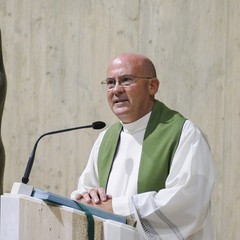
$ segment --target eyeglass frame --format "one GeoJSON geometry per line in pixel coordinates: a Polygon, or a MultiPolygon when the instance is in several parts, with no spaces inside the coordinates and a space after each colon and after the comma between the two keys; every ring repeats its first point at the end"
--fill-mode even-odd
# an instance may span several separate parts
{"type": "Polygon", "coordinates": [[[131,86],[134,82],[135,83],[137,78],[140,79],[147,79],[149,80],[155,78],[155,77],[142,76],[130,75],[127,74],[123,75],[117,78],[120,80],[116,81],[116,79],[114,78],[106,78],[105,80],[101,81],[102,86],[103,85],[106,85],[107,89],[107,91],[111,91],[112,90],[116,87],[116,83],[118,82],[119,85],[124,88],[127,87],[131,86]],[[124,84],[124,80],[122,83],[121,79],[126,78],[128,78],[128,76],[130,80],[131,78],[131,82],[126,84],[125,86],[124,84]],[[110,87],[107,85],[110,84],[106,81],[111,80],[115,82],[111,84],[114,86],[110,87]]]}

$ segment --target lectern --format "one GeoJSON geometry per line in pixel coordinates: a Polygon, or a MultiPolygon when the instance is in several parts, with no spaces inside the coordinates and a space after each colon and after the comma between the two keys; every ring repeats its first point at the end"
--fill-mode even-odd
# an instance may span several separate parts
{"type": "MultiPolygon", "coordinates": [[[[1,198],[1,240],[64,240],[89,240],[89,221],[85,212],[75,207],[75,201],[47,192],[36,189],[28,185],[20,183],[14,183],[11,193],[2,195],[1,198]]],[[[136,240],[140,239],[137,229],[132,226],[132,222],[126,219],[120,216],[102,211],[95,208],[91,208],[87,210],[93,215],[94,232],[91,232],[93,240],[128,240],[136,240]]]]}

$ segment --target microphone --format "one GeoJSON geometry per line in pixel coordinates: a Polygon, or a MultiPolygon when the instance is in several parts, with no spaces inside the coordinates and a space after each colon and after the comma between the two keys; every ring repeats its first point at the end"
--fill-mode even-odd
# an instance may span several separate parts
{"type": "Polygon", "coordinates": [[[27,184],[29,180],[29,176],[32,168],[35,157],[35,155],[38,143],[44,136],[61,133],[69,131],[71,131],[86,128],[101,129],[105,127],[107,125],[103,122],[101,121],[98,121],[94,122],[90,125],[88,125],[76,127],[65,129],[48,132],[40,136],[37,140],[34,146],[31,154],[28,161],[25,171],[24,175],[22,178],[22,183],[23,183],[27,184]]]}

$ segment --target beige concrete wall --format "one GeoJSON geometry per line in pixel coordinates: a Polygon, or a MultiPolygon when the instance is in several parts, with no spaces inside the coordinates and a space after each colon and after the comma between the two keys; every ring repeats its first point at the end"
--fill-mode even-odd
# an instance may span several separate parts
{"type": "MultiPolygon", "coordinates": [[[[134,0],[128,1],[106,0],[99,1],[95,0],[0,0],[0,26],[2,33],[5,66],[8,79],[8,89],[2,127],[2,134],[6,152],[6,161],[4,191],[10,191],[13,181],[20,181],[34,143],[39,135],[47,131],[92,123],[96,120],[104,120],[108,125],[116,120],[108,108],[100,82],[105,76],[106,67],[112,57],[120,52],[138,52],[148,55],[156,65],[161,86],[158,98],[171,107],[178,110],[198,124],[207,135],[213,154],[216,170],[216,181],[213,200],[213,211],[216,240],[230,239],[236,240],[240,239],[240,192],[239,188],[240,146],[240,33],[239,29],[240,15],[240,2],[236,0],[134,0]]],[[[99,132],[89,129],[76,132],[47,137],[40,142],[29,184],[68,196],[77,184],[77,179],[85,165],[89,152],[99,132]]]]}

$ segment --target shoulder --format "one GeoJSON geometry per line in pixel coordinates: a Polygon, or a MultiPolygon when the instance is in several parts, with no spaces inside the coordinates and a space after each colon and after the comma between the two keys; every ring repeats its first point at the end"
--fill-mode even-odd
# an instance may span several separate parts
{"type": "Polygon", "coordinates": [[[201,130],[199,126],[194,123],[190,120],[186,120],[184,123],[182,130],[181,139],[182,140],[187,140],[196,142],[204,142],[208,145],[207,135],[201,130]]]}
{"type": "Polygon", "coordinates": [[[105,136],[105,139],[112,135],[113,135],[114,132],[119,132],[119,130],[120,130],[122,126],[120,122],[118,122],[108,127],[100,133],[96,141],[95,142],[94,146],[95,148],[99,148],[105,136]]]}

